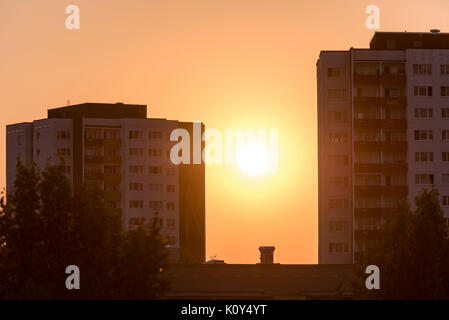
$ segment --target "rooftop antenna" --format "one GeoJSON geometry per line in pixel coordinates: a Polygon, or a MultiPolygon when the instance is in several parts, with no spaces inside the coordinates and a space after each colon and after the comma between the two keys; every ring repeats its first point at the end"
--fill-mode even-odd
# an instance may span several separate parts
{"type": "Polygon", "coordinates": [[[70,106],[70,100],[68,98],[67,102],[67,106],[70,106]]]}

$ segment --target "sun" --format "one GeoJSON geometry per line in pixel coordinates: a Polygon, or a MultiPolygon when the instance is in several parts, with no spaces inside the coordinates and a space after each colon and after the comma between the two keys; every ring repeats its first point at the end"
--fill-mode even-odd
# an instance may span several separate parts
{"type": "Polygon", "coordinates": [[[256,142],[244,145],[236,150],[236,163],[241,170],[250,175],[263,175],[267,173],[269,162],[269,155],[267,149],[265,145],[261,143],[254,143],[256,142]]]}

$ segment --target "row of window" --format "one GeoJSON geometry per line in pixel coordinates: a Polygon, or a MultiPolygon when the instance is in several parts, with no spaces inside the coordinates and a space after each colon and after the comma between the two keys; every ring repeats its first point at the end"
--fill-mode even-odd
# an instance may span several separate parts
{"type": "MultiPolygon", "coordinates": [[[[137,130],[130,130],[128,134],[129,139],[142,139],[143,137],[143,131],[137,130]]],[[[149,131],[148,134],[148,138],[151,140],[158,140],[162,139],[162,132],[158,131],[149,131]]]]}
{"type": "MultiPolygon", "coordinates": [[[[143,190],[143,183],[130,183],[129,186],[129,190],[135,192],[142,192],[143,190]]],[[[155,183],[150,183],[149,186],[149,190],[152,192],[162,192],[163,188],[163,184],[155,183]]],[[[166,192],[172,193],[175,192],[175,185],[169,184],[167,184],[166,187],[166,192]]]]}
{"type": "MultiPolygon", "coordinates": [[[[433,140],[434,136],[434,130],[415,130],[414,133],[414,140],[417,141],[429,141],[433,140]]],[[[449,141],[449,129],[443,129],[445,130],[441,130],[441,140],[445,141],[449,141]]]]}
{"type": "MultiPolygon", "coordinates": [[[[161,210],[163,207],[163,202],[159,200],[151,200],[153,201],[149,201],[149,206],[147,206],[151,209],[157,210],[161,210]]],[[[129,203],[129,208],[134,209],[142,209],[144,201],[142,200],[130,200],[129,203]]],[[[173,202],[167,202],[166,205],[166,209],[169,210],[175,210],[175,203],[173,202]]]]}
{"type": "MultiPolygon", "coordinates": [[[[415,161],[418,162],[433,162],[434,160],[434,152],[415,152],[415,161]]],[[[442,152],[441,155],[441,161],[444,162],[449,162],[449,152],[442,152]]]]}
{"type": "Polygon", "coordinates": [[[346,220],[332,220],[334,221],[329,221],[329,232],[347,232],[348,230],[348,221],[346,220]]]}
{"type": "MultiPolygon", "coordinates": [[[[416,75],[429,75],[433,73],[433,71],[432,64],[413,64],[413,73],[416,75]]],[[[329,68],[328,69],[328,77],[338,77],[342,76],[343,72],[342,73],[342,68],[335,67],[331,67],[329,68]]],[[[443,75],[448,75],[449,73],[449,64],[440,64],[440,74],[443,75]]],[[[379,74],[378,65],[374,66],[372,74],[378,75],[379,74]]],[[[384,73],[389,74],[391,74],[390,70],[384,68],[384,73]]],[[[403,74],[403,70],[402,72],[395,72],[398,74],[403,74]]]]}
{"type": "MultiPolygon", "coordinates": [[[[147,219],[144,217],[133,217],[129,219],[129,225],[132,226],[136,226],[145,224],[147,219]]],[[[163,224],[164,219],[163,218],[155,217],[151,217],[149,223],[152,225],[156,225],[160,227],[164,227],[164,222],[163,224]]],[[[172,228],[176,227],[175,226],[175,219],[168,218],[167,220],[166,218],[166,223],[167,227],[172,228]]]]}
{"type": "Polygon", "coordinates": [[[340,242],[336,243],[333,242],[329,243],[329,253],[344,253],[348,252],[348,243],[346,242],[342,243],[340,242]]]}
{"type": "MultiPolygon", "coordinates": [[[[141,148],[129,148],[129,155],[132,156],[143,156],[144,152],[142,151],[145,149],[141,148]]],[[[149,149],[148,151],[148,155],[151,157],[161,157],[162,155],[162,149],[149,149]]],[[[169,155],[169,153],[166,154],[169,155]]]]}
{"type": "MultiPolygon", "coordinates": [[[[133,165],[129,166],[129,172],[133,174],[142,174],[143,172],[143,166],[141,165],[133,165]]],[[[149,169],[149,173],[151,174],[158,175],[162,174],[162,167],[160,166],[150,166],[149,169]]],[[[166,169],[168,170],[166,171],[168,176],[172,176],[175,175],[176,171],[175,168],[171,167],[166,169]]]]}

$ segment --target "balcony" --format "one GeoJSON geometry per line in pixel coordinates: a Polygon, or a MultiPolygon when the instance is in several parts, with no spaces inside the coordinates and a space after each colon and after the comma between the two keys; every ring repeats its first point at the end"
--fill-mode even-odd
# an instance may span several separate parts
{"type": "Polygon", "coordinates": [[[382,172],[393,172],[391,173],[399,172],[404,173],[408,171],[408,164],[404,162],[405,163],[383,163],[382,166],[382,172]]]}
{"type": "Polygon", "coordinates": [[[397,212],[397,208],[385,208],[377,207],[375,208],[355,208],[354,211],[355,217],[359,218],[368,217],[390,217],[394,216],[397,212]]]}
{"type": "Polygon", "coordinates": [[[103,173],[99,172],[86,172],[84,178],[85,176],[85,180],[103,180],[104,178],[104,177],[103,173]]]}
{"type": "Polygon", "coordinates": [[[103,161],[103,156],[89,155],[85,155],[84,157],[84,161],[87,163],[102,163],[103,161]]]}
{"type": "Polygon", "coordinates": [[[383,194],[389,196],[406,196],[408,193],[408,186],[406,185],[392,185],[390,186],[383,186],[382,191],[383,194]]]}
{"type": "Polygon", "coordinates": [[[379,129],[381,125],[381,120],[377,119],[354,119],[354,128],[357,129],[379,129]]]}
{"type": "Polygon", "coordinates": [[[378,74],[360,74],[354,73],[353,78],[353,82],[357,84],[376,84],[380,82],[381,78],[378,74]]]}
{"type": "Polygon", "coordinates": [[[113,190],[111,191],[104,191],[104,196],[105,200],[117,200],[121,199],[122,195],[121,191],[117,190],[113,190]]]}
{"type": "Polygon", "coordinates": [[[102,146],[103,144],[103,139],[95,138],[84,138],[84,145],[87,146],[102,146]]]}
{"type": "Polygon", "coordinates": [[[379,150],[381,147],[381,142],[377,141],[354,141],[354,149],[355,151],[362,150],[379,150]]]}
{"type": "Polygon", "coordinates": [[[109,183],[116,184],[120,183],[122,178],[120,173],[105,173],[104,175],[104,179],[105,183],[109,183]]]}
{"type": "Polygon", "coordinates": [[[104,139],[104,146],[107,147],[120,148],[121,146],[121,140],[119,139],[104,139]]]}
{"type": "Polygon", "coordinates": [[[407,185],[355,185],[354,190],[356,196],[363,195],[375,195],[379,196],[382,194],[389,196],[406,196],[408,193],[408,189],[407,185]]]}
{"type": "Polygon", "coordinates": [[[381,127],[384,129],[406,129],[407,127],[407,120],[405,119],[385,119],[381,120],[381,127]]]}
{"type": "Polygon", "coordinates": [[[383,74],[381,77],[381,81],[383,85],[400,85],[404,86],[406,83],[406,78],[405,74],[383,74]]]}
{"type": "Polygon", "coordinates": [[[372,107],[379,106],[382,104],[383,100],[383,98],[381,97],[354,97],[354,106],[357,107],[372,107]]]}
{"type": "Polygon", "coordinates": [[[378,237],[379,233],[379,230],[355,230],[354,233],[354,238],[356,241],[360,240],[364,241],[369,240],[374,240],[378,237]]]}
{"type": "Polygon", "coordinates": [[[355,163],[354,166],[354,172],[357,173],[380,173],[382,170],[382,165],[377,163],[355,163]]]}
{"type": "Polygon", "coordinates": [[[355,185],[354,189],[355,195],[355,196],[368,195],[375,195],[380,196],[382,192],[382,185],[355,185]]]}
{"type": "Polygon", "coordinates": [[[122,162],[122,158],[119,156],[104,156],[104,163],[106,163],[121,164],[122,162]]]}
{"type": "Polygon", "coordinates": [[[407,141],[382,141],[380,146],[383,151],[407,151],[407,141]]]}
{"type": "Polygon", "coordinates": [[[407,101],[406,97],[385,97],[383,103],[382,102],[383,107],[406,107],[407,103],[407,101]]]}

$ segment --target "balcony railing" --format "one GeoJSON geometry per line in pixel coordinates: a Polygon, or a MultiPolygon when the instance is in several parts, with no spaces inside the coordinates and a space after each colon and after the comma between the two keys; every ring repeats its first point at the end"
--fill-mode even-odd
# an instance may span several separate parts
{"type": "Polygon", "coordinates": [[[380,231],[378,230],[355,230],[354,233],[354,237],[356,241],[361,240],[375,240],[378,236],[380,231]]]}
{"type": "Polygon", "coordinates": [[[121,146],[121,140],[119,139],[104,139],[104,146],[107,147],[111,147],[120,148],[121,146]]]}
{"type": "Polygon", "coordinates": [[[407,195],[408,191],[408,186],[406,185],[355,185],[354,189],[355,193],[356,196],[361,195],[382,195],[380,194],[388,195],[392,195],[403,196],[407,195]]]}
{"type": "Polygon", "coordinates": [[[89,155],[85,155],[84,157],[84,161],[87,163],[102,163],[103,161],[103,156],[89,155]]]}
{"type": "Polygon", "coordinates": [[[103,144],[103,139],[97,138],[84,138],[84,145],[89,146],[102,146],[103,144]]]}
{"type": "Polygon", "coordinates": [[[383,74],[381,77],[381,81],[383,85],[405,85],[406,83],[406,78],[405,74],[383,74]]]}
{"type": "Polygon", "coordinates": [[[118,183],[120,182],[122,178],[120,173],[106,173],[105,172],[104,177],[105,182],[110,183],[118,183]]]}
{"type": "Polygon", "coordinates": [[[85,175],[85,179],[88,180],[103,180],[104,178],[104,177],[103,173],[99,172],[86,172],[85,175]]]}
{"type": "Polygon", "coordinates": [[[112,200],[121,199],[122,194],[121,191],[117,190],[113,190],[111,191],[104,191],[104,198],[107,200],[112,200]]]}
{"type": "Polygon", "coordinates": [[[380,83],[381,77],[377,74],[360,74],[354,73],[353,77],[354,83],[363,84],[369,84],[380,83]]]}
{"type": "Polygon", "coordinates": [[[407,163],[402,163],[354,163],[354,172],[357,173],[371,173],[392,172],[407,172],[408,168],[408,167],[407,163]]]}
{"type": "Polygon", "coordinates": [[[396,214],[398,210],[397,208],[385,208],[378,207],[374,208],[356,208],[354,209],[354,213],[356,217],[390,217],[396,214]]]}
{"type": "Polygon", "coordinates": [[[119,156],[104,156],[104,163],[113,163],[120,164],[122,162],[122,158],[119,156]]]}
{"type": "Polygon", "coordinates": [[[385,129],[406,129],[407,127],[407,120],[405,119],[385,119],[381,120],[381,127],[385,129]]]}
{"type": "Polygon", "coordinates": [[[354,147],[355,151],[360,150],[381,150],[379,149],[386,151],[407,151],[407,141],[355,141],[354,143],[354,147]]]}

